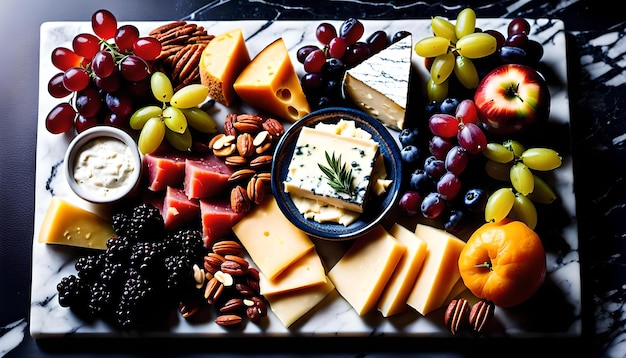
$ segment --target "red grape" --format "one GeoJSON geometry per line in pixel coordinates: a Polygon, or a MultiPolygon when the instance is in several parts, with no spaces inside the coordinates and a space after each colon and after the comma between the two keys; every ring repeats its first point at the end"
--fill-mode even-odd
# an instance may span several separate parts
{"type": "Polygon", "coordinates": [[[74,126],[75,126],[77,132],[80,133],[84,131],[97,125],[98,125],[98,121],[97,117],[85,117],[81,115],[78,115],[75,120],[74,126]]]}
{"type": "Polygon", "coordinates": [[[388,46],[388,41],[386,32],[382,30],[378,30],[370,35],[366,40],[366,42],[370,49],[370,53],[372,54],[376,53],[380,51],[388,46]]]}
{"type": "Polygon", "coordinates": [[[458,194],[460,190],[462,185],[460,180],[458,176],[451,172],[447,172],[441,177],[437,183],[437,192],[440,194],[442,199],[449,201],[454,199],[458,194]]]}
{"type": "Polygon", "coordinates": [[[114,70],[109,76],[103,78],[99,77],[94,77],[94,84],[99,88],[106,92],[114,92],[120,89],[121,85],[121,77],[116,67],[114,70]]]}
{"type": "Polygon", "coordinates": [[[399,205],[403,212],[408,216],[412,216],[420,212],[420,206],[422,202],[422,195],[418,192],[410,190],[404,193],[400,198],[399,205]]]}
{"type": "Polygon", "coordinates": [[[104,9],[100,9],[95,12],[92,16],[91,22],[94,33],[101,38],[105,40],[109,39],[114,38],[117,31],[117,21],[114,15],[109,11],[104,9]]]}
{"type": "Polygon", "coordinates": [[[515,33],[511,35],[505,40],[505,42],[504,46],[510,46],[525,49],[528,43],[528,36],[524,33],[515,33]]]}
{"type": "Polygon", "coordinates": [[[462,125],[457,135],[457,138],[459,145],[471,153],[474,154],[480,153],[487,145],[487,140],[485,135],[481,128],[477,125],[473,123],[469,123],[462,125]]]}
{"type": "Polygon", "coordinates": [[[323,51],[318,49],[313,51],[308,54],[304,62],[304,70],[309,73],[321,72],[322,68],[326,61],[326,57],[323,51]]]}
{"type": "Polygon", "coordinates": [[[342,59],[346,66],[351,67],[361,62],[370,56],[370,50],[368,45],[364,42],[357,42],[348,46],[344,55],[343,59],[342,59]]]}
{"type": "Polygon", "coordinates": [[[455,174],[460,175],[467,167],[469,162],[469,158],[468,153],[465,149],[458,145],[456,145],[448,151],[444,161],[446,170],[455,174]]]}
{"type": "Polygon", "coordinates": [[[439,179],[446,171],[445,164],[444,160],[438,159],[433,156],[426,158],[424,165],[424,171],[430,178],[435,179],[439,179]]]}
{"type": "Polygon", "coordinates": [[[69,95],[73,92],[69,90],[63,85],[64,72],[60,72],[51,77],[48,83],[48,91],[51,96],[55,98],[62,98],[69,95]]]}
{"type": "Polygon", "coordinates": [[[502,47],[504,44],[506,40],[505,36],[499,31],[491,29],[487,30],[484,31],[484,32],[491,35],[496,39],[497,43],[497,47],[498,49],[502,47]]]}
{"type": "Polygon", "coordinates": [[[329,56],[334,58],[341,59],[345,53],[347,48],[346,40],[340,37],[335,37],[329,42],[328,47],[328,54],[329,56]]]}
{"type": "Polygon", "coordinates": [[[63,84],[68,90],[76,92],[85,89],[89,85],[90,81],[89,75],[85,69],[78,67],[73,67],[65,71],[63,78],[63,84]]]}
{"type": "Polygon", "coordinates": [[[328,45],[331,40],[337,36],[336,28],[331,24],[327,23],[320,23],[316,29],[316,37],[322,44],[327,45],[328,45]]]}
{"type": "Polygon", "coordinates": [[[120,70],[122,77],[128,80],[133,81],[140,81],[148,76],[149,72],[148,65],[144,60],[139,57],[134,55],[130,55],[123,60],[120,64],[120,70]]]}
{"type": "Polygon", "coordinates": [[[445,138],[451,138],[457,135],[459,123],[457,119],[453,116],[449,114],[441,113],[436,113],[429,118],[428,125],[431,132],[435,135],[445,138]]]}
{"type": "Polygon", "coordinates": [[[449,151],[454,145],[452,141],[448,138],[444,138],[436,135],[430,138],[430,140],[428,144],[430,153],[438,159],[444,159],[449,151]]]}
{"type": "Polygon", "coordinates": [[[91,66],[93,71],[98,77],[105,78],[112,74],[115,69],[115,62],[112,54],[107,51],[103,50],[96,53],[92,59],[91,66]]]}
{"type": "Polygon", "coordinates": [[[137,27],[133,25],[123,25],[117,29],[115,36],[115,42],[120,52],[126,53],[133,50],[133,45],[139,37],[139,31],[137,27]]]}
{"type": "Polygon", "coordinates": [[[63,47],[57,47],[52,51],[51,58],[53,65],[61,71],[65,71],[70,68],[75,67],[80,67],[84,57],[78,55],[73,51],[67,48],[63,47]]]}
{"type": "Polygon", "coordinates": [[[304,90],[308,93],[320,93],[323,87],[324,83],[323,75],[319,72],[312,73],[307,73],[302,76],[301,80],[301,84],[304,90]]]}
{"type": "Polygon", "coordinates": [[[96,89],[92,87],[88,87],[78,93],[75,102],[76,109],[78,113],[82,116],[87,117],[93,117],[97,114],[101,107],[102,102],[101,97],[99,93],[96,89]]]}
{"type": "Polygon", "coordinates": [[[354,44],[360,39],[364,32],[364,27],[362,23],[358,20],[354,18],[349,18],[342,23],[339,30],[339,36],[343,37],[348,45],[354,44]]]}
{"type": "Polygon", "coordinates": [[[56,105],[48,114],[45,119],[45,124],[46,128],[50,133],[55,134],[59,134],[64,133],[72,129],[74,124],[74,120],[76,113],[73,107],[69,103],[65,102],[56,105]]]}
{"type": "Polygon", "coordinates": [[[469,99],[463,99],[457,106],[455,112],[455,116],[460,123],[477,123],[478,119],[478,111],[475,104],[473,100],[469,99]]]}
{"type": "Polygon", "coordinates": [[[439,193],[433,192],[425,196],[420,207],[422,214],[425,218],[432,219],[436,219],[442,214],[446,207],[446,203],[439,193]]]}
{"type": "Polygon", "coordinates": [[[79,55],[85,58],[90,59],[100,50],[100,41],[95,35],[88,33],[82,33],[75,36],[72,44],[74,52],[79,55]]]}
{"type": "Polygon", "coordinates": [[[120,116],[125,117],[130,117],[133,111],[133,103],[131,99],[128,95],[121,93],[107,93],[105,96],[105,101],[107,105],[111,112],[120,116]]]}
{"type": "Polygon", "coordinates": [[[134,54],[140,57],[145,60],[150,61],[156,59],[159,55],[161,51],[161,44],[158,39],[151,37],[147,36],[145,37],[141,37],[136,40],[133,47],[134,54]]]}
{"type": "Polygon", "coordinates": [[[311,45],[306,45],[299,48],[296,55],[299,63],[304,64],[304,62],[306,58],[312,51],[321,49],[317,46],[311,45]]]}
{"type": "Polygon", "coordinates": [[[508,36],[511,36],[512,34],[521,33],[530,34],[530,30],[531,26],[529,22],[525,19],[520,17],[518,17],[512,20],[511,20],[508,26],[507,31],[508,36]]]}
{"type": "Polygon", "coordinates": [[[124,116],[120,115],[110,112],[109,112],[105,115],[104,120],[103,124],[116,127],[123,129],[128,129],[129,127],[129,117],[124,116]]]}

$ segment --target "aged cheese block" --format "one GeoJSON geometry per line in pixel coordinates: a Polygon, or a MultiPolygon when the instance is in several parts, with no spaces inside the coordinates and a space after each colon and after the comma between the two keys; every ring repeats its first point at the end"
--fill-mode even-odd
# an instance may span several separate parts
{"type": "Polygon", "coordinates": [[[295,322],[318,305],[327,295],[335,289],[330,279],[326,279],[324,284],[277,295],[267,297],[271,309],[285,327],[289,327],[295,322]]]}
{"type": "Polygon", "coordinates": [[[364,111],[380,121],[386,126],[393,129],[400,130],[404,128],[405,116],[409,91],[410,77],[412,65],[411,61],[412,53],[412,37],[409,35],[391,45],[387,48],[372,56],[353,68],[347,70],[344,76],[343,83],[344,96],[349,98],[364,111]]]}
{"type": "Polygon", "coordinates": [[[426,255],[427,249],[426,242],[417,237],[412,231],[397,223],[389,229],[389,233],[397,240],[406,246],[407,250],[401,259],[376,306],[384,317],[388,317],[399,313],[410,307],[406,303],[407,298],[415,282],[426,255]]]}
{"type": "Polygon", "coordinates": [[[283,119],[293,122],[310,113],[311,111],[283,39],[279,38],[262,50],[244,69],[234,83],[234,89],[241,99],[250,105],[266,111],[283,119]]]}
{"type": "Polygon", "coordinates": [[[361,213],[369,193],[372,171],[378,155],[378,143],[374,141],[317,130],[309,127],[303,127],[298,137],[293,156],[289,165],[289,171],[284,183],[284,190],[292,195],[318,200],[327,204],[361,213]],[[345,170],[351,170],[350,193],[339,191],[330,185],[328,178],[319,166],[331,167],[326,157],[336,158],[345,170]]]}
{"type": "Polygon", "coordinates": [[[257,206],[237,223],[232,227],[233,233],[237,236],[248,253],[261,272],[270,280],[274,280],[278,275],[284,271],[292,264],[314,249],[314,244],[304,232],[300,230],[283,215],[273,195],[267,195],[263,202],[257,206]]]}
{"type": "Polygon", "coordinates": [[[416,236],[423,240],[427,243],[428,251],[421,270],[407,300],[407,304],[423,315],[441,307],[460,277],[457,261],[464,246],[465,242],[445,231],[431,226],[421,224],[417,224],[415,231],[416,236]]]}
{"type": "Polygon", "coordinates": [[[395,268],[406,250],[406,247],[389,234],[380,224],[369,233],[357,238],[353,244],[329,272],[328,276],[335,286],[338,292],[346,299],[359,315],[363,315],[373,309],[376,305],[395,268]]]}
{"type": "Polygon", "coordinates": [[[290,265],[287,269],[274,279],[270,281],[262,272],[260,275],[260,293],[265,296],[269,296],[283,293],[314,286],[325,284],[327,279],[324,267],[316,250],[312,250],[302,258],[290,265]]]}
{"type": "Polygon", "coordinates": [[[199,64],[199,71],[201,78],[201,83],[209,88],[208,96],[216,101],[226,106],[230,106],[237,98],[233,85],[236,79],[244,68],[250,63],[251,59],[241,29],[237,28],[213,38],[206,46],[202,54],[199,64]]]}
{"type": "Polygon", "coordinates": [[[106,241],[116,234],[110,222],[94,213],[79,207],[65,200],[58,197],[53,197],[50,202],[42,222],[38,238],[38,242],[53,244],[58,244],[74,246],[93,249],[106,250],[106,241]]]}

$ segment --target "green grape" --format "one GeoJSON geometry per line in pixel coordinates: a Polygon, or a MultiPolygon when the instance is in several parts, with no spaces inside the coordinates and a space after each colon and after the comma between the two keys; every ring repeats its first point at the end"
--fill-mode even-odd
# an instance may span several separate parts
{"type": "Polygon", "coordinates": [[[456,56],[455,59],[454,72],[457,78],[465,88],[469,89],[473,89],[477,88],[479,82],[479,78],[477,70],[472,60],[466,57],[462,56],[456,56]]]}
{"type": "Polygon", "coordinates": [[[501,181],[510,182],[510,171],[512,166],[512,162],[504,163],[500,163],[496,161],[490,159],[485,162],[485,171],[488,176],[494,179],[501,181]]]}
{"type": "Polygon", "coordinates": [[[157,72],[152,73],[150,80],[150,85],[152,93],[157,100],[161,102],[165,103],[170,101],[174,93],[173,88],[171,81],[167,75],[162,72],[157,72]]]}
{"type": "Polygon", "coordinates": [[[189,126],[201,132],[210,134],[217,133],[218,129],[218,126],[214,119],[207,113],[203,110],[197,107],[191,107],[193,108],[181,109],[187,120],[189,126]]]}
{"type": "Polygon", "coordinates": [[[438,37],[442,37],[448,39],[451,43],[455,43],[457,41],[457,37],[455,31],[455,25],[451,23],[451,22],[444,18],[439,16],[434,16],[431,21],[431,26],[434,34],[438,37]]]}
{"type": "Polygon", "coordinates": [[[450,52],[436,57],[435,58],[432,64],[430,72],[432,80],[436,84],[440,84],[448,79],[448,78],[453,71],[455,63],[455,58],[454,54],[450,52]]]}
{"type": "Polygon", "coordinates": [[[417,55],[424,57],[434,57],[442,55],[448,53],[450,45],[450,40],[444,37],[436,36],[429,36],[431,37],[426,37],[417,42],[414,46],[414,50],[417,55]]]}
{"type": "Polygon", "coordinates": [[[448,94],[449,84],[448,80],[441,82],[443,83],[436,84],[430,77],[427,82],[426,88],[427,94],[429,101],[436,101],[441,102],[445,100],[448,94]]]}
{"type": "Polygon", "coordinates": [[[507,140],[502,144],[506,147],[512,152],[516,158],[519,158],[526,149],[525,148],[520,142],[513,140],[507,140]]]}
{"type": "Polygon", "coordinates": [[[552,170],[557,168],[561,166],[562,162],[562,158],[555,150],[547,148],[530,148],[522,153],[521,158],[524,163],[530,168],[535,170],[544,171],[552,170]]]}
{"type": "Polygon", "coordinates": [[[204,85],[200,84],[190,84],[180,89],[172,96],[170,101],[170,105],[180,109],[189,108],[198,106],[203,103],[206,99],[208,95],[208,87],[204,85]]]}
{"type": "Polygon", "coordinates": [[[459,55],[472,59],[485,57],[494,53],[497,47],[497,40],[492,36],[487,33],[471,33],[459,39],[456,44],[456,50],[459,55]]]}
{"type": "Polygon", "coordinates": [[[490,195],[487,201],[485,208],[485,222],[497,222],[503,219],[508,216],[514,204],[515,198],[515,194],[511,188],[505,187],[497,190],[490,195]]]}
{"type": "Polygon", "coordinates": [[[185,130],[181,135],[181,133],[177,133],[173,131],[166,127],[165,133],[165,137],[168,142],[176,149],[182,151],[190,151],[192,144],[192,135],[189,129],[185,130]]]}
{"type": "Polygon", "coordinates": [[[160,117],[163,111],[161,107],[152,105],[150,106],[146,106],[139,109],[134,112],[131,116],[129,120],[129,124],[132,129],[136,130],[140,130],[150,118],[156,117],[160,117]]]}
{"type": "Polygon", "coordinates": [[[534,202],[542,204],[550,204],[556,200],[557,196],[549,185],[540,177],[534,174],[534,191],[528,194],[528,198],[534,202]]]}
{"type": "Polygon", "coordinates": [[[517,162],[511,167],[510,174],[510,178],[512,185],[515,190],[523,195],[527,195],[534,190],[534,181],[533,174],[529,168],[525,164],[521,162],[517,162]]]}
{"type": "Polygon", "coordinates": [[[464,8],[458,15],[455,24],[455,31],[456,37],[460,39],[466,36],[475,32],[476,19],[476,15],[473,9],[469,8],[464,8]]]}
{"type": "Polygon", "coordinates": [[[163,111],[163,119],[166,126],[171,130],[177,133],[183,133],[187,128],[187,120],[183,112],[178,108],[171,106],[167,106],[163,111]]]}
{"type": "Polygon", "coordinates": [[[487,158],[493,161],[500,163],[508,163],[514,160],[514,156],[513,152],[508,149],[503,145],[499,143],[491,142],[485,146],[482,152],[487,158]]]}
{"type": "Polygon", "coordinates": [[[148,120],[143,127],[140,133],[138,140],[138,147],[142,154],[146,154],[151,153],[157,149],[161,144],[163,140],[165,133],[166,126],[161,119],[157,117],[153,117],[148,120]]]}
{"type": "Polygon", "coordinates": [[[510,218],[520,221],[526,224],[530,229],[534,230],[537,224],[538,218],[537,211],[535,206],[533,202],[527,197],[523,195],[518,194],[515,195],[515,199],[509,215],[510,218]]]}

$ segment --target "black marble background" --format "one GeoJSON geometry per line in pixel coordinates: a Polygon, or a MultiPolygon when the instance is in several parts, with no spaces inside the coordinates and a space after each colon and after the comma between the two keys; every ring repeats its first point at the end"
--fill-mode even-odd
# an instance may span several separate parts
{"type": "MultiPolygon", "coordinates": [[[[50,349],[47,345],[34,343],[26,329],[19,345],[13,347],[9,338],[12,323],[28,320],[31,266],[30,257],[33,230],[34,166],[36,134],[39,24],[46,21],[86,21],[97,8],[106,7],[121,20],[159,20],[260,19],[273,20],[304,19],[343,19],[350,17],[375,19],[428,18],[435,15],[454,17],[463,8],[470,5],[480,17],[500,17],[557,18],[564,21],[567,34],[569,88],[578,223],[579,227],[583,304],[583,337],[577,345],[590,350],[580,351],[575,356],[626,357],[626,352],[620,344],[625,339],[626,319],[622,308],[626,289],[626,211],[626,160],[624,150],[626,127],[626,75],[625,42],[626,15],[613,4],[603,0],[535,1],[393,1],[385,2],[363,1],[200,1],[124,0],[95,1],[45,0],[5,0],[0,9],[0,84],[0,147],[0,298],[0,356],[14,357],[37,356],[68,356],[91,356],[98,351],[115,352],[115,348],[100,346],[82,347],[93,353],[77,352],[69,347],[50,349]]],[[[483,356],[518,356],[515,352],[505,350],[482,352],[480,342],[471,346],[472,353],[442,342],[434,345],[440,356],[478,355],[483,356]],[[466,355],[446,354],[445,350],[463,351],[466,355]]],[[[342,351],[342,356],[386,356],[384,346],[373,348],[377,353],[342,351]]],[[[556,352],[572,352],[568,347],[557,347],[561,342],[555,342],[556,352]]],[[[529,352],[548,353],[539,347],[526,347],[529,352]]],[[[200,343],[198,353],[212,351],[200,343]]],[[[418,341],[411,350],[422,352],[418,341]]],[[[262,348],[265,342],[250,342],[262,348]]],[[[228,351],[228,347],[221,347],[220,352],[228,351]]]]}

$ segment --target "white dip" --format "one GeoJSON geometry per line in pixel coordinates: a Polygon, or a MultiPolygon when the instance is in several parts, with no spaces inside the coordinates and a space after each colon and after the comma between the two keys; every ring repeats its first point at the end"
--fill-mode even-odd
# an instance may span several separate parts
{"type": "Polygon", "coordinates": [[[136,169],[131,150],[126,144],[119,140],[114,138],[98,138],[90,141],[82,147],[74,165],[74,179],[81,189],[94,195],[100,197],[106,197],[115,196],[121,191],[125,191],[129,185],[134,185],[129,180],[136,169]]]}

